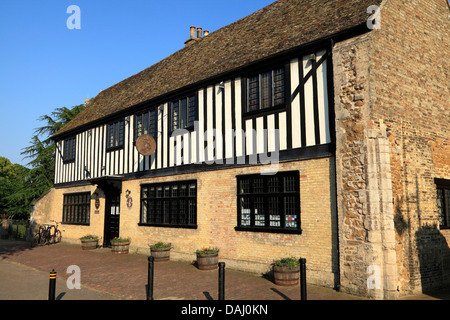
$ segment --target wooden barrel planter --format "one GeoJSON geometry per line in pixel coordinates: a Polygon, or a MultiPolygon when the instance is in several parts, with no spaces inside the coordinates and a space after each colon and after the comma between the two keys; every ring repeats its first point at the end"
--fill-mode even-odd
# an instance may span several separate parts
{"type": "Polygon", "coordinates": [[[213,270],[217,268],[218,266],[218,253],[214,253],[216,254],[209,254],[203,255],[197,254],[197,265],[198,269],[203,270],[213,270]]]}
{"type": "Polygon", "coordinates": [[[151,249],[151,256],[154,257],[154,261],[157,262],[169,261],[170,259],[170,252],[171,248],[153,248],[155,249],[151,249]]]}
{"type": "Polygon", "coordinates": [[[282,286],[294,286],[298,284],[299,282],[300,270],[300,266],[287,267],[285,266],[273,266],[273,273],[275,284],[282,286]]]}
{"type": "Polygon", "coordinates": [[[128,254],[129,252],[129,248],[130,242],[118,242],[116,243],[111,243],[111,247],[113,255],[114,254],[128,254]]]}
{"type": "Polygon", "coordinates": [[[81,242],[82,246],[82,250],[93,250],[97,248],[98,244],[98,239],[82,239],[81,242]]]}

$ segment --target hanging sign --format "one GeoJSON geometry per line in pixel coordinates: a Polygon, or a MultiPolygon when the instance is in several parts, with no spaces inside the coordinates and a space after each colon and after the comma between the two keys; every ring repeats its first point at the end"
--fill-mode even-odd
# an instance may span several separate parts
{"type": "Polygon", "coordinates": [[[133,200],[132,197],[128,197],[127,200],[127,206],[128,208],[132,208],[133,204],[133,200]]]}
{"type": "Polygon", "coordinates": [[[156,141],[151,135],[145,134],[139,137],[136,141],[136,147],[139,153],[145,156],[147,156],[151,155],[155,152],[156,148],[156,141]]]}

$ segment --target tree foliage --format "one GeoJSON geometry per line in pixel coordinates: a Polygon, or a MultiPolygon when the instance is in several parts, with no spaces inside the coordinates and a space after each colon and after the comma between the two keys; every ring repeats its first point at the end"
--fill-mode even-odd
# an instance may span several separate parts
{"type": "Polygon", "coordinates": [[[28,208],[31,198],[29,191],[29,187],[26,179],[29,169],[18,164],[13,164],[6,158],[0,156],[0,216],[6,215],[8,217],[20,216],[25,212],[29,212],[28,208]]]}
{"type": "Polygon", "coordinates": [[[44,122],[44,126],[35,129],[34,134],[31,138],[28,147],[24,148],[22,154],[25,158],[30,160],[27,165],[31,168],[24,167],[17,164],[13,164],[6,158],[0,157],[0,214],[4,213],[9,217],[28,217],[31,203],[52,188],[54,180],[55,156],[55,145],[51,137],[78,114],[84,108],[83,104],[69,108],[64,107],[56,109],[49,115],[43,115],[38,120],[44,122]]]}

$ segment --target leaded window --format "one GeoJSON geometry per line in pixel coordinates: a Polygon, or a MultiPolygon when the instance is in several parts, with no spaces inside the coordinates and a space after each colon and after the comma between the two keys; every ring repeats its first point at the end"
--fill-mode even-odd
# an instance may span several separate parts
{"type": "Polygon", "coordinates": [[[140,113],[135,115],[135,120],[134,131],[135,129],[134,137],[135,141],[142,135],[148,134],[152,136],[156,141],[157,137],[157,110],[155,107],[154,109],[140,113]]]}
{"type": "Polygon", "coordinates": [[[285,102],[285,74],[284,67],[280,67],[272,70],[253,75],[247,78],[247,112],[255,111],[283,105],[285,102]]]}
{"type": "Polygon", "coordinates": [[[171,102],[171,130],[184,129],[190,129],[194,127],[194,124],[197,119],[197,100],[195,95],[190,96],[175,100],[171,102]]]}
{"type": "Polygon", "coordinates": [[[440,228],[450,228],[450,180],[439,179],[437,186],[437,204],[439,223],[440,228]]]}
{"type": "Polygon", "coordinates": [[[90,192],[83,193],[65,194],[63,201],[63,212],[62,223],[71,224],[75,224],[88,225],[90,222],[90,203],[91,197],[90,192]]]}
{"type": "Polygon", "coordinates": [[[141,186],[141,208],[140,225],[158,226],[165,227],[195,228],[197,224],[197,186],[196,181],[180,181],[177,182],[146,184],[141,186]]]}
{"type": "Polygon", "coordinates": [[[76,153],[76,137],[71,137],[64,140],[63,153],[63,162],[66,163],[74,162],[75,161],[76,153]]]}
{"type": "Polygon", "coordinates": [[[107,129],[107,147],[108,151],[111,150],[122,148],[124,144],[124,125],[125,127],[124,119],[122,119],[108,124],[107,129]]]}
{"type": "Polygon", "coordinates": [[[299,185],[299,171],[290,171],[288,172],[282,172],[272,175],[243,175],[237,177],[238,224],[236,230],[261,231],[290,232],[300,232],[300,208],[299,185]]]}

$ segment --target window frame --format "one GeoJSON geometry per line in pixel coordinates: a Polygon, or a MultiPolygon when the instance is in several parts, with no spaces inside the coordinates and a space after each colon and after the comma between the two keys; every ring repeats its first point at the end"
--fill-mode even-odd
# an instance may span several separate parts
{"type": "Polygon", "coordinates": [[[125,118],[121,118],[110,122],[107,125],[106,148],[106,152],[110,152],[113,151],[123,149],[125,140],[125,118]],[[111,145],[111,125],[113,128],[113,139],[115,142],[117,137],[117,144],[111,145]],[[121,137],[121,130],[122,132],[122,140],[121,137]]]}
{"type": "Polygon", "coordinates": [[[279,172],[273,175],[249,174],[236,176],[237,188],[236,192],[237,198],[237,225],[234,230],[239,231],[262,232],[298,234],[302,234],[301,223],[300,185],[300,172],[298,171],[287,171],[279,172]],[[255,211],[256,206],[255,201],[256,198],[263,198],[262,208],[269,208],[269,198],[276,198],[278,204],[277,208],[278,212],[280,226],[270,226],[271,221],[277,222],[277,219],[270,220],[271,216],[269,209],[262,215],[265,216],[264,222],[264,226],[257,226],[255,223],[257,214],[255,211]],[[295,214],[297,226],[295,228],[286,226],[286,214],[287,199],[294,197],[295,214]],[[246,225],[242,224],[242,214],[241,201],[245,198],[249,198],[250,216],[250,225],[246,225]],[[269,184],[272,177],[277,177],[281,189],[276,192],[269,192],[269,184]],[[286,187],[283,183],[285,177],[290,177],[294,179],[295,191],[285,191],[286,187]],[[255,179],[263,179],[263,192],[254,192],[254,183],[255,179]],[[241,182],[247,179],[250,181],[249,192],[240,192],[241,182]]]}
{"type": "Polygon", "coordinates": [[[63,152],[63,163],[66,164],[75,162],[76,156],[76,136],[74,136],[64,139],[63,152]]]}
{"type": "Polygon", "coordinates": [[[438,194],[440,189],[442,193],[442,204],[441,204],[443,211],[443,218],[445,222],[445,224],[441,224],[441,217],[439,212],[438,210],[439,228],[442,229],[450,229],[450,180],[445,179],[441,179],[435,178],[436,190],[436,204],[439,211],[439,198],[438,194]],[[449,194],[448,198],[446,197],[445,193],[449,194]]]}
{"type": "Polygon", "coordinates": [[[176,181],[152,183],[145,183],[140,185],[140,205],[139,226],[145,226],[169,228],[192,229],[197,229],[197,211],[198,207],[197,202],[197,180],[185,180],[183,181],[176,181]],[[180,223],[179,215],[181,215],[181,200],[187,201],[184,205],[186,223],[180,223]],[[155,189],[153,197],[146,197],[144,194],[144,188],[153,188],[155,189]],[[154,202],[153,206],[154,210],[155,218],[149,222],[150,209],[151,205],[150,201],[154,202]],[[194,206],[194,211],[191,218],[189,212],[190,206],[190,202],[188,202],[193,200],[194,206]],[[180,190],[183,185],[186,185],[186,190],[187,194],[183,196],[179,194],[180,190]],[[190,187],[193,183],[195,186],[195,194],[190,196],[190,187]],[[177,186],[178,194],[177,196],[173,196],[173,186],[177,186]],[[144,212],[144,205],[146,208],[147,219],[145,223],[143,220],[144,212]],[[169,186],[171,195],[167,196],[164,193],[167,187],[169,186]],[[157,190],[161,186],[162,195],[161,197],[157,196],[157,190]],[[176,209],[172,208],[173,201],[177,201],[176,209]],[[176,218],[173,224],[171,220],[175,211],[176,218]],[[161,208],[162,212],[156,212],[157,208],[161,208]],[[168,218],[169,222],[164,222],[164,218],[168,218]],[[160,217],[160,219],[156,219],[156,215],[160,217]],[[167,208],[168,212],[163,211],[167,208]],[[143,204],[146,200],[147,204],[143,204]]]}
{"type": "Polygon", "coordinates": [[[169,103],[169,115],[170,113],[169,122],[169,128],[170,134],[177,130],[184,130],[193,131],[195,128],[195,122],[198,121],[199,112],[198,111],[199,106],[198,101],[198,93],[196,92],[191,94],[182,96],[176,99],[172,99],[169,103]],[[186,119],[186,125],[183,127],[181,127],[182,113],[181,106],[183,100],[186,100],[186,109],[185,113],[186,119]],[[174,109],[174,104],[178,102],[178,107],[179,109],[177,123],[177,128],[175,128],[174,123],[175,114],[174,109]],[[192,108],[194,111],[194,115],[192,121],[190,118],[191,108],[189,104],[191,97],[195,100],[192,108]]]}
{"type": "Polygon", "coordinates": [[[90,220],[91,198],[91,192],[79,192],[75,193],[71,193],[63,194],[63,203],[62,224],[75,225],[90,225],[90,220]],[[81,197],[85,197],[86,202],[77,202],[81,197]],[[81,215],[85,214],[87,216],[79,218],[81,213],[81,215]],[[79,213],[80,207],[82,212],[79,213]],[[85,208],[83,212],[83,207],[85,208]],[[78,196],[78,200],[76,199],[78,196]]]}
{"type": "Polygon", "coordinates": [[[134,114],[133,133],[133,143],[135,144],[137,140],[141,135],[148,134],[152,136],[156,142],[158,134],[158,107],[156,106],[150,108],[134,114]],[[142,117],[142,132],[138,132],[141,130],[138,127],[138,117],[142,117]],[[154,130],[152,130],[152,113],[154,113],[154,130]],[[149,127],[145,128],[145,121],[144,117],[147,117],[147,126],[149,127]]]}
{"type": "Polygon", "coordinates": [[[289,91],[290,83],[288,65],[284,64],[278,64],[273,67],[267,68],[263,68],[259,69],[255,72],[249,73],[243,78],[243,95],[242,93],[243,101],[242,105],[243,109],[243,116],[249,116],[268,112],[271,113],[286,108],[289,95],[289,91]],[[269,71],[271,74],[271,79],[270,94],[272,102],[270,107],[263,108],[261,106],[261,75],[268,73],[269,71]],[[283,70],[283,84],[284,88],[283,93],[283,102],[276,104],[274,96],[274,72],[277,70],[283,70]],[[249,97],[250,93],[249,89],[250,85],[250,79],[257,76],[258,76],[258,108],[254,110],[249,110],[250,103],[249,102],[249,97]]]}

